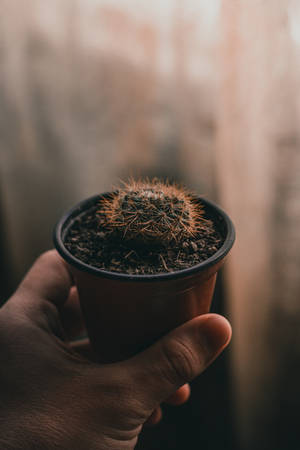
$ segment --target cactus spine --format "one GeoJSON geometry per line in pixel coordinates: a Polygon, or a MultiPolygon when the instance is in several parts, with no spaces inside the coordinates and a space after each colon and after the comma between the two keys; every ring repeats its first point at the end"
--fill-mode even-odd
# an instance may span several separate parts
{"type": "Polygon", "coordinates": [[[107,197],[101,200],[99,212],[104,215],[106,228],[112,233],[119,236],[124,240],[145,244],[169,245],[171,243],[177,244],[186,239],[195,237],[204,225],[210,222],[204,218],[203,207],[190,192],[183,188],[168,182],[164,183],[156,179],[151,180],[137,181],[132,180],[125,182],[123,187],[118,189],[107,197]]]}

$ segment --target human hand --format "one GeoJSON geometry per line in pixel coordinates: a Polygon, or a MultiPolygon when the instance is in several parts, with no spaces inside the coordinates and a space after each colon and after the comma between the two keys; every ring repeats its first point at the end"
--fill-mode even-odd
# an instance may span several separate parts
{"type": "Polygon", "coordinates": [[[157,422],[161,416],[160,404],[167,399],[174,404],[183,402],[188,396],[188,382],[201,373],[227,345],[231,336],[231,328],[226,319],[214,314],[208,314],[197,317],[176,329],[141,353],[123,362],[101,365],[95,362],[89,346],[69,341],[82,329],[83,323],[78,311],[78,299],[67,266],[54,250],[40,256],[14,295],[0,310],[0,448],[8,450],[42,449],[49,450],[88,450],[133,450],[144,422],[157,422]]]}

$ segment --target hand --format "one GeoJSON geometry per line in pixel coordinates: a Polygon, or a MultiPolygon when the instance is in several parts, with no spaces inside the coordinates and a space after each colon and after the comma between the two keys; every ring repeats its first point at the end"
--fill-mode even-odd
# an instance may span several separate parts
{"type": "Polygon", "coordinates": [[[199,316],[171,332],[149,348],[129,360],[118,363],[103,365],[98,364],[88,357],[90,349],[85,345],[72,343],[68,341],[81,330],[83,323],[78,314],[76,289],[72,285],[71,277],[64,262],[55,251],[50,251],[40,257],[29,272],[14,295],[0,310],[0,448],[8,450],[40,449],[81,450],[133,450],[144,422],[148,420],[157,421],[161,413],[159,404],[167,399],[174,403],[180,403],[188,397],[187,383],[203,371],[217,356],[230,341],[231,329],[226,319],[214,314],[199,316]]]}

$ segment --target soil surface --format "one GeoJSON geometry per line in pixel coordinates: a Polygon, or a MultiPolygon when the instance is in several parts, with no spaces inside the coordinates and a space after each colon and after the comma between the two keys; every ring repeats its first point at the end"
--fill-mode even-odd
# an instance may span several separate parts
{"type": "Polygon", "coordinates": [[[159,246],[152,244],[145,246],[133,246],[129,242],[125,242],[114,236],[107,231],[100,213],[98,212],[99,206],[95,205],[75,219],[70,225],[65,237],[65,246],[74,256],[85,263],[95,267],[109,271],[122,273],[146,275],[170,272],[181,270],[196,265],[212,256],[222,245],[224,241],[221,233],[211,225],[205,225],[198,236],[175,245],[174,243],[166,247],[159,246]]]}

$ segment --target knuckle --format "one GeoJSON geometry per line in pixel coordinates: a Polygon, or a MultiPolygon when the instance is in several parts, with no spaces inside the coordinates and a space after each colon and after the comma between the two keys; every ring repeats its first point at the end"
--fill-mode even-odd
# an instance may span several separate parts
{"type": "Polygon", "coordinates": [[[51,329],[56,328],[56,326],[60,319],[59,318],[59,314],[57,308],[51,301],[46,300],[42,301],[41,301],[36,309],[37,309],[36,313],[37,317],[35,317],[35,321],[40,320],[42,324],[46,323],[51,329]]]}
{"type": "Polygon", "coordinates": [[[163,350],[164,358],[166,362],[166,371],[165,375],[172,383],[179,384],[183,382],[190,381],[195,377],[197,368],[199,365],[199,357],[188,344],[181,340],[177,339],[172,339],[174,340],[168,342],[163,345],[163,350]]]}
{"type": "Polygon", "coordinates": [[[62,325],[59,313],[56,306],[48,300],[45,300],[38,305],[30,311],[27,311],[28,316],[28,320],[32,322],[41,329],[45,331],[50,331],[58,337],[64,341],[66,337],[62,325]]]}

